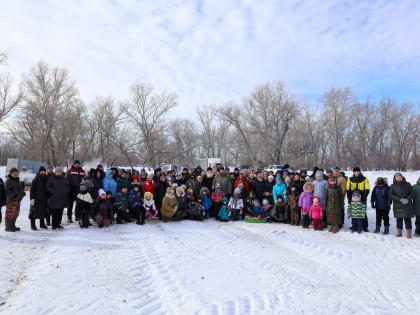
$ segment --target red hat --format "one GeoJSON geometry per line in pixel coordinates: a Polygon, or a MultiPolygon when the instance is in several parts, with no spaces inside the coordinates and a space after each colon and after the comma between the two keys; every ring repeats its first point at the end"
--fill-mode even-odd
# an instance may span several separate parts
{"type": "Polygon", "coordinates": [[[133,177],[133,181],[139,181],[139,177],[136,175],[134,176],[133,177]]]}

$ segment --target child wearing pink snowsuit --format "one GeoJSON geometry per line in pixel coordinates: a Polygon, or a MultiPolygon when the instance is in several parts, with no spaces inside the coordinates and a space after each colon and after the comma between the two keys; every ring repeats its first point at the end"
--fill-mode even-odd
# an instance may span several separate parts
{"type": "Polygon", "coordinates": [[[309,217],[313,219],[313,226],[314,230],[322,230],[323,228],[322,220],[323,216],[323,209],[320,202],[320,198],[316,195],[313,200],[313,204],[310,208],[309,217]]]}

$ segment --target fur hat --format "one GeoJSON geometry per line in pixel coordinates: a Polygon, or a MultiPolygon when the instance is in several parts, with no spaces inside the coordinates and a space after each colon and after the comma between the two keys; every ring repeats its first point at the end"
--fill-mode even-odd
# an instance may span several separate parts
{"type": "Polygon", "coordinates": [[[361,168],[359,167],[354,167],[353,170],[353,172],[361,172],[361,168]]]}

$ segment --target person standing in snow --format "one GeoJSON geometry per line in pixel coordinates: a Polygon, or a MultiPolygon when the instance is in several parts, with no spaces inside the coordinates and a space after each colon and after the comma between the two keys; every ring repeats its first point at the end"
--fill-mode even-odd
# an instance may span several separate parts
{"type": "MultiPolygon", "coordinates": [[[[370,187],[369,182],[367,177],[362,175],[360,167],[353,167],[353,176],[348,179],[346,186],[347,193],[348,203],[351,203],[352,197],[355,190],[359,191],[361,198],[361,202],[366,205],[368,196],[370,191],[370,187]]],[[[368,220],[367,215],[363,218],[363,232],[369,232],[368,227],[368,220]]]]}
{"type": "Polygon", "coordinates": [[[326,198],[328,186],[328,182],[324,179],[323,175],[324,175],[322,171],[318,170],[315,175],[315,180],[313,181],[314,189],[314,196],[315,196],[319,197],[320,203],[324,212],[324,214],[322,218],[323,222],[323,227],[325,228],[327,227],[326,208],[326,198]]]}
{"type": "Polygon", "coordinates": [[[348,217],[352,219],[352,233],[356,231],[361,234],[363,227],[363,218],[366,217],[366,205],[362,202],[361,201],[361,195],[359,191],[355,190],[353,193],[352,199],[348,206],[348,217]]]}
{"type": "Polygon", "coordinates": [[[412,223],[411,218],[414,217],[414,211],[412,201],[413,197],[413,193],[411,184],[407,182],[400,172],[394,175],[394,181],[390,188],[389,195],[393,202],[393,210],[394,216],[397,221],[397,232],[396,237],[402,237],[403,221],[407,231],[407,238],[411,238],[412,227],[412,223]]]}
{"type": "Polygon", "coordinates": [[[21,230],[15,224],[20,212],[20,205],[21,201],[26,194],[24,191],[24,183],[20,181],[18,176],[19,172],[16,168],[12,168],[9,172],[5,187],[6,199],[5,226],[5,231],[10,232],[15,232],[21,230]]]}
{"type": "Polygon", "coordinates": [[[300,196],[299,199],[299,207],[301,207],[302,219],[302,227],[304,228],[308,228],[310,223],[309,216],[310,207],[311,207],[313,200],[314,195],[313,194],[313,184],[309,182],[306,182],[303,186],[303,191],[300,196]]]}
{"type": "Polygon", "coordinates": [[[79,190],[79,194],[77,195],[76,202],[76,211],[79,215],[79,224],[80,228],[88,228],[90,224],[90,220],[89,217],[91,213],[94,201],[90,193],[87,185],[82,183],[80,186],[79,190]]]}
{"type": "MultiPolygon", "coordinates": [[[[68,198],[68,206],[67,211],[68,223],[73,223],[72,217],[73,207],[75,201],[79,192],[79,188],[81,182],[85,176],[85,172],[81,167],[80,161],[75,159],[74,163],[68,171],[67,170],[66,179],[68,180],[70,189],[68,198]]],[[[76,221],[80,219],[75,217],[76,221]]]]}
{"type": "Polygon", "coordinates": [[[313,219],[313,227],[315,231],[318,230],[323,230],[323,226],[322,219],[324,215],[324,212],[321,203],[320,198],[316,195],[313,199],[313,203],[310,208],[309,215],[309,217],[313,219]]]}
{"type": "Polygon", "coordinates": [[[230,199],[228,205],[228,209],[232,211],[232,221],[236,221],[240,220],[243,213],[244,203],[243,204],[243,199],[241,197],[241,189],[238,187],[234,189],[234,191],[233,195],[230,199]]]}
{"type": "Polygon", "coordinates": [[[35,223],[36,218],[40,220],[40,228],[44,229],[48,229],[45,223],[45,218],[47,214],[47,205],[48,199],[47,184],[48,178],[46,174],[46,170],[42,165],[32,182],[30,190],[30,212],[31,230],[37,230],[35,223]]]}
{"type": "Polygon", "coordinates": [[[337,182],[334,177],[330,177],[328,180],[329,187],[327,188],[326,201],[326,209],[327,223],[331,226],[328,232],[336,233],[339,231],[340,227],[339,227],[342,221],[342,217],[344,214],[343,204],[344,196],[341,187],[337,186],[337,182]]]}
{"type": "Polygon", "coordinates": [[[382,177],[378,177],[374,188],[371,195],[371,204],[372,208],[376,209],[376,228],[374,232],[379,234],[382,220],[384,221],[384,230],[383,234],[389,234],[389,214],[390,208],[392,201],[389,196],[389,192],[390,188],[382,177]]]}
{"type": "Polygon", "coordinates": [[[56,168],[54,176],[50,177],[47,183],[47,190],[49,194],[49,208],[51,209],[52,221],[52,230],[63,229],[61,224],[63,213],[64,208],[69,205],[68,198],[69,198],[70,186],[69,182],[63,175],[63,170],[60,168],[56,168]]]}
{"type": "Polygon", "coordinates": [[[415,233],[416,236],[420,236],[420,177],[419,177],[415,185],[414,184],[412,188],[413,192],[413,204],[416,218],[415,225],[416,226],[415,233]]]}

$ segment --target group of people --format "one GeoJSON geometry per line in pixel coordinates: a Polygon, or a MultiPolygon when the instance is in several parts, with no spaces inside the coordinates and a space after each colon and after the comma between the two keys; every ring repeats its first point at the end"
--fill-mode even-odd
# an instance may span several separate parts
{"type": "MultiPolygon", "coordinates": [[[[100,165],[86,173],[77,159],[65,175],[62,168],[41,167],[33,180],[30,190],[30,207],[29,216],[32,230],[37,230],[35,220],[40,220],[40,228],[62,229],[63,210],[67,208],[67,222],[73,224],[73,208],[75,219],[82,228],[87,228],[95,222],[99,228],[106,227],[115,222],[119,224],[134,222],[140,225],[145,224],[146,220],[178,221],[183,219],[202,220],[213,218],[222,222],[244,220],[250,222],[280,222],[320,230],[327,228],[329,232],[336,233],[343,227],[346,214],[351,220],[351,232],[368,232],[367,202],[370,191],[370,185],[367,177],[363,176],[359,167],[353,168],[353,176],[347,178],[339,168],[324,171],[315,167],[310,175],[304,170],[296,172],[291,171],[288,165],[276,172],[259,169],[240,170],[236,167],[233,172],[219,164],[204,171],[199,167],[192,169],[185,168],[178,174],[172,170],[164,172],[159,168],[152,174],[141,171],[113,168],[106,170],[100,165]],[[348,201],[347,212],[344,205],[346,197],[348,201]]],[[[389,234],[389,214],[392,204],[397,226],[397,237],[402,236],[403,224],[407,231],[407,239],[412,237],[412,218],[416,217],[415,235],[420,236],[420,177],[414,186],[407,182],[401,173],[396,173],[390,186],[385,178],[377,178],[370,200],[372,208],[376,209],[376,226],[375,233],[380,233],[382,221],[384,225],[383,234],[389,234]]],[[[25,195],[24,185],[19,179],[18,169],[10,169],[5,185],[0,178],[0,206],[6,205],[5,223],[6,231],[13,232],[21,230],[15,225],[20,209],[20,203],[25,195]]]]}

